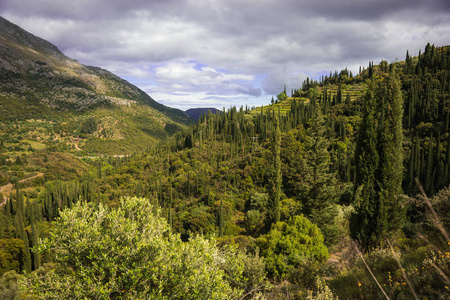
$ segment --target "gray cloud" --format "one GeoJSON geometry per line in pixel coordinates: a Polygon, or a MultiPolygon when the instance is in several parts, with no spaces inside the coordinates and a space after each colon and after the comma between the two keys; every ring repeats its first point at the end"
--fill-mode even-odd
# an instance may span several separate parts
{"type": "Polygon", "coordinates": [[[298,89],[305,78],[348,67],[356,71],[359,65],[365,66],[371,61],[403,59],[407,49],[414,55],[428,42],[444,46],[450,39],[450,0],[372,0],[368,1],[352,0],[325,0],[321,1],[275,0],[248,1],[238,0],[219,1],[211,0],[184,1],[172,0],[81,0],[72,2],[53,0],[2,0],[0,6],[3,16],[27,30],[54,43],[66,54],[86,64],[100,66],[132,81],[136,78],[147,78],[153,85],[137,84],[157,100],[167,104],[181,107],[187,105],[198,106],[215,105],[219,108],[234,103],[266,103],[286,85],[298,89]]]}

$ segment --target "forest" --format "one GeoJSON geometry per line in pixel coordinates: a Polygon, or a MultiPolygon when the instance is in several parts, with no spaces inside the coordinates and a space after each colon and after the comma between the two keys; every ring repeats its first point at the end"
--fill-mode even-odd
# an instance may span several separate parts
{"type": "MultiPolygon", "coordinates": [[[[0,207],[0,294],[3,299],[344,299],[446,299],[450,298],[450,177],[450,46],[427,45],[416,57],[406,53],[405,61],[370,63],[356,74],[344,69],[315,80],[309,78],[297,89],[283,90],[267,106],[231,108],[215,114],[204,113],[197,122],[154,145],[141,145],[136,149],[147,149],[125,156],[75,155],[52,139],[41,145],[20,139],[20,127],[13,119],[3,116],[0,150],[0,182],[3,186],[0,207]]],[[[98,128],[94,117],[81,124],[80,131],[88,140],[98,128]]],[[[51,121],[48,131],[59,130],[57,121],[51,121]]]]}

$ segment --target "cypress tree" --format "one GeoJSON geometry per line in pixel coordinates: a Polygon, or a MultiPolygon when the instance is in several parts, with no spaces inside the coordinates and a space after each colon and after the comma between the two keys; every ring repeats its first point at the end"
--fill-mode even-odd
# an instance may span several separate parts
{"type": "Polygon", "coordinates": [[[337,101],[336,99],[337,104],[341,104],[342,102],[342,89],[341,82],[340,80],[338,85],[337,92],[337,101]]]}
{"type": "Polygon", "coordinates": [[[432,133],[430,139],[429,144],[427,158],[426,162],[425,175],[425,185],[424,187],[427,194],[430,194],[431,190],[432,181],[433,165],[433,151],[433,136],[432,133]]]}
{"type": "Polygon", "coordinates": [[[330,154],[328,150],[329,144],[326,134],[325,122],[320,109],[317,109],[315,115],[310,119],[309,134],[309,139],[305,146],[306,153],[304,160],[301,176],[300,191],[300,198],[303,204],[303,213],[319,226],[325,237],[325,241],[328,245],[332,244],[336,241],[337,231],[335,220],[337,212],[333,207],[340,195],[335,171],[331,169],[330,160],[330,154]]]}
{"type": "Polygon", "coordinates": [[[445,176],[444,185],[449,185],[450,183],[450,135],[449,133],[448,137],[446,153],[445,166],[445,176]]]}
{"type": "MultiPolygon", "coordinates": [[[[39,238],[39,234],[37,230],[34,218],[33,219],[31,223],[31,243],[33,247],[37,246],[38,244],[39,238]]],[[[39,253],[35,252],[33,254],[33,269],[36,270],[41,266],[41,256],[39,253]]]]}
{"type": "Polygon", "coordinates": [[[281,151],[281,138],[280,121],[278,115],[275,115],[274,119],[275,127],[273,145],[273,154],[274,164],[273,177],[271,180],[270,196],[270,200],[268,209],[269,215],[267,219],[267,228],[269,231],[271,224],[281,221],[280,220],[280,206],[281,186],[282,182],[281,163],[280,153],[281,151]]]}
{"type": "Polygon", "coordinates": [[[346,104],[350,104],[351,102],[351,98],[350,93],[347,93],[346,99],[345,102],[346,104]]]}
{"type": "Polygon", "coordinates": [[[223,200],[221,199],[219,210],[219,237],[223,236],[224,232],[224,224],[223,207],[223,200]]]}
{"type": "Polygon", "coordinates": [[[29,248],[29,242],[27,233],[24,228],[23,217],[21,212],[19,211],[17,215],[15,216],[16,238],[20,238],[24,243],[24,252],[23,271],[30,273],[32,269],[32,263],[31,256],[29,248]]]}
{"type": "Polygon", "coordinates": [[[415,188],[414,178],[417,176],[417,164],[416,160],[418,156],[417,150],[418,151],[419,151],[418,147],[419,139],[418,141],[418,136],[417,133],[413,144],[411,148],[409,160],[408,164],[408,168],[406,186],[406,190],[409,195],[413,195],[415,188]]]}
{"type": "Polygon", "coordinates": [[[400,228],[404,220],[405,212],[398,196],[402,193],[401,184],[402,184],[403,164],[402,143],[403,139],[402,126],[402,117],[403,113],[401,92],[399,80],[393,67],[389,76],[377,89],[378,106],[374,104],[369,90],[364,106],[364,113],[356,148],[355,155],[356,167],[355,196],[354,203],[356,211],[351,220],[351,232],[353,237],[357,238],[366,246],[373,245],[389,231],[400,228]],[[373,114],[377,106],[378,118],[373,114]],[[377,118],[378,124],[374,125],[377,118]]]}
{"type": "Polygon", "coordinates": [[[385,106],[386,114],[386,125],[382,134],[386,137],[386,144],[380,146],[380,175],[379,182],[383,184],[381,188],[385,191],[384,195],[387,197],[384,200],[387,214],[387,218],[381,221],[387,230],[392,230],[399,229],[404,221],[405,213],[398,196],[403,192],[401,187],[403,171],[403,150],[402,146],[403,140],[403,129],[402,124],[403,108],[402,106],[403,102],[400,81],[393,67],[387,81],[387,93],[386,97],[388,101],[385,106]]]}
{"type": "Polygon", "coordinates": [[[401,188],[403,171],[403,151],[402,147],[403,137],[402,118],[403,114],[402,101],[400,86],[400,82],[393,68],[387,80],[386,86],[381,86],[379,95],[381,99],[379,107],[380,111],[380,118],[378,126],[378,142],[379,166],[376,175],[376,179],[380,187],[379,199],[378,224],[377,228],[379,231],[377,235],[381,237],[388,231],[400,228],[404,219],[404,211],[398,197],[402,192],[401,188]]]}
{"type": "Polygon", "coordinates": [[[353,201],[355,208],[355,213],[351,215],[350,224],[350,229],[352,237],[360,240],[364,246],[377,242],[376,231],[377,227],[376,218],[377,212],[376,208],[377,204],[378,188],[375,178],[375,174],[378,167],[379,158],[377,148],[376,115],[375,117],[376,105],[374,95],[373,86],[370,86],[366,94],[363,105],[363,116],[357,140],[355,152],[355,196],[353,201]]]}
{"type": "Polygon", "coordinates": [[[168,223],[171,228],[172,228],[173,218],[172,214],[173,198],[173,189],[171,185],[170,188],[170,197],[168,217],[168,223]]]}
{"type": "Polygon", "coordinates": [[[438,132],[437,143],[435,151],[434,166],[435,164],[435,180],[433,180],[433,195],[435,191],[439,191],[443,186],[443,180],[445,175],[444,168],[443,164],[440,157],[440,149],[441,147],[440,132],[438,132]]]}

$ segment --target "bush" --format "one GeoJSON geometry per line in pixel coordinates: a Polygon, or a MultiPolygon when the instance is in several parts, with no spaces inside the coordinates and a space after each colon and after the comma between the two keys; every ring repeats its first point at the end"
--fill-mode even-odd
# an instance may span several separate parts
{"type": "Polygon", "coordinates": [[[12,299],[10,300],[21,299],[19,296],[20,294],[18,281],[19,283],[21,276],[16,271],[12,270],[3,274],[0,278],[0,291],[1,299],[7,300],[12,299]]]}
{"type": "Polygon", "coordinates": [[[182,242],[179,235],[171,233],[166,221],[160,214],[160,210],[151,205],[146,198],[121,198],[118,210],[112,210],[100,204],[78,202],[72,209],[67,209],[61,212],[50,238],[43,240],[36,250],[41,253],[55,251],[58,266],[44,275],[31,274],[25,283],[29,291],[35,296],[47,299],[78,298],[102,299],[121,298],[196,299],[221,299],[238,297],[243,291],[246,281],[243,275],[245,267],[244,261],[245,256],[232,247],[218,248],[215,243],[200,236],[191,237],[190,242],[182,242]]]}
{"type": "Polygon", "coordinates": [[[317,291],[313,292],[314,291],[310,291],[307,297],[307,300],[338,300],[338,297],[333,294],[329,287],[325,284],[324,280],[319,277],[316,278],[316,283],[317,291]]]}
{"type": "Polygon", "coordinates": [[[318,227],[306,218],[306,217],[302,216],[296,216],[287,223],[281,222],[272,225],[272,228],[269,233],[258,238],[257,243],[261,250],[261,253],[266,260],[266,264],[269,276],[283,279],[288,278],[293,279],[298,278],[299,271],[305,274],[309,272],[311,266],[325,262],[329,257],[328,250],[324,244],[324,238],[318,227]]]}

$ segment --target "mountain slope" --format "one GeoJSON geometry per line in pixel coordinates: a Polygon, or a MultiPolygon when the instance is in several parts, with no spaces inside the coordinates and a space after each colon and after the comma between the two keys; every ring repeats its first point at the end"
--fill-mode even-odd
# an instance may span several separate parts
{"type": "Polygon", "coordinates": [[[213,114],[221,113],[219,112],[221,111],[215,108],[192,108],[185,111],[185,113],[191,118],[197,122],[202,114],[206,114],[209,111],[213,114]]]}
{"type": "MultiPolygon", "coordinates": [[[[72,121],[80,125],[87,119],[94,118],[97,125],[86,132],[81,132],[84,138],[91,138],[90,143],[98,144],[103,142],[124,144],[123,139],[128,139],[127,143],[133,147],[120,147],[126,152],[137,150],[136,146],[138,142],[153,142],[167,137],[189,123],[189,117],[180,110],[167,107],[154,101],[150,96],[138,88],[108,71],[96,67],[86,66],[66,56],[54,45],[29,33],[0,16],[0,104],[10,112],[0,115],[1,122],[23,121],[29,119],[44,119],[56,122],[60,116],[66,121],[72,121]],[[110,134],[104,134],[109,127],[110,134]]],[[[80,137],[80,130],[73,129],[63,133],[74,138],[80,137]]],[[[99,145],[89,147],[92,151],[103,153],[101,147],[99,145]]]]}

